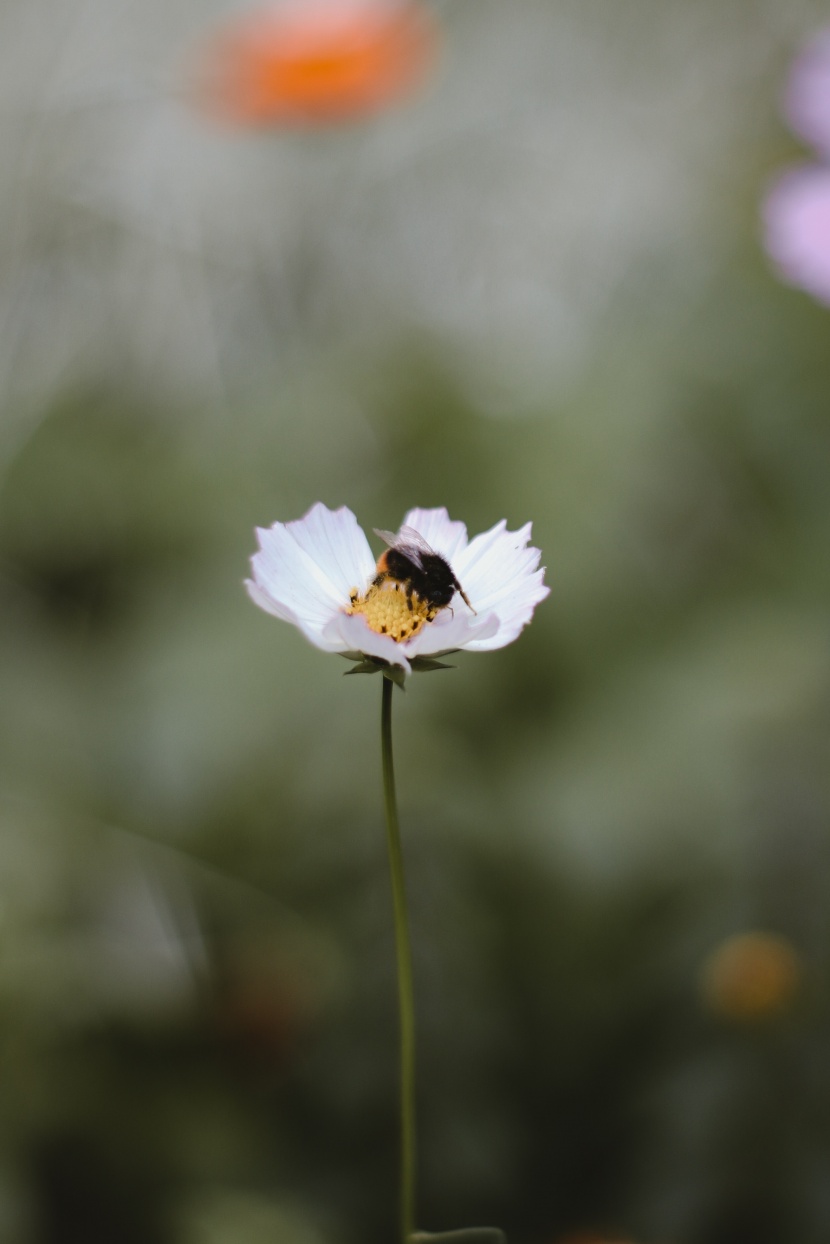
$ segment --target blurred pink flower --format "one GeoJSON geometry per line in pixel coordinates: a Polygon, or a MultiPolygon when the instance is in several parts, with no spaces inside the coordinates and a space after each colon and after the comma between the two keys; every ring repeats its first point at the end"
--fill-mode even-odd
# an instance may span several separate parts
{"type": "Polygon", "coordinates": [[[789,123],[794,132],[815,148],[822,156],[830,158],[830,26],[810,41],[794,62],[785,94],[784,109],[789,123]]]}
{"type": "Polygon", "coordinates": [[[790,169],[779,178],[766,197],[762,208],[765,248],[784,279],[830,306],[830,30],[829,26],[819,33],[795,60],[787,87],[784,104],[786,116],[794,132],[814,146],[822,162],[790,169]]]}
{"type": "Polygon", "coordinates": [[[766,199],[763,210],[766,250],[786,280],[810,293],[816,298],[830,306],[830,166],[807,165],[789,171],[776,183],[766,199]]]}

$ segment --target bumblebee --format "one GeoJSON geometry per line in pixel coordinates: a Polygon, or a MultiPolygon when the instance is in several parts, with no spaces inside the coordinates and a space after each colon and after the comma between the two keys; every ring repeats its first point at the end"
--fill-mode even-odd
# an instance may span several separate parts
{"type": "Polygon", "coordinates": [[[456,591],[471,611],[476,613],[446,558],[434,551],[418,532],[411,527],[403,526],[398,534],[376,529],[375,533],[390,546],[378,559],[373,587],[380,588],[390,581],[401,585],[405,590],[409,608],[413,610],[413,597],[427,609],[427,620],[431,620],[439,611],[449,606],[456,591]]]}

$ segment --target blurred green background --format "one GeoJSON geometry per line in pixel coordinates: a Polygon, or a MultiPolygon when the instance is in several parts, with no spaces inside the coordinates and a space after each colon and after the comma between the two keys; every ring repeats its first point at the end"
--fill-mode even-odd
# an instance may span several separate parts
{"type": "Polygon", "coordinates": [[[182,66],[222,7],[188,0],[6,0],[0,5],[2,421],[0,432],[0,1058],[0,1240],[26,1244],[388,1244],[395,1232],[397,1067],[394,964],[379,773],[379,679],[341,677],[345,667],[251,605],[242,588],[257,525],[298,517],[316,500],[351,506],[365,528],[396,528],[408,506],[444,505],[471,530],[532,520],[552,591],[517,644],[492,655],[459,655],[456,671],[415,678],[395,700],[398,779],[412,909],[419,1029],[420,1223],[430,1231],[493,1221],[517,1244],[824,1244],[830,1237],[830,643],[830,313],[775,282],[758,245],[758,200],[776,168],[801,157],[777,115],[788,60],[824,10],[799,0],[449,0],[435,9],[447,35],[442,65],[417,100],[366,124],[307,134],[215,131],[181,101],[182,66]]]}

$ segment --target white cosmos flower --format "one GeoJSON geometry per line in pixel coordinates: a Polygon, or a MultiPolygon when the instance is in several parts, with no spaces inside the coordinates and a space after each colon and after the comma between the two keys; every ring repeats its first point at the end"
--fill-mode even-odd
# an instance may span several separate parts
{"type": "Polygon", "coordinates": [[[251,559],[253,578],[245,583],[251,597],[262,609],[298,627],[309,641],[321,650],[396,667],[409,675],[414,659],[435,657],[453,650],[490,651],[511,643],[530,620],[535,607],[550,591],[543,583],[544,568],[539,569],[540,551],[528,546],[532,524],[510,533],[504,520],[469,541],[464,523],[451,520],[445,508],[409,510],[401,530],[413,531],[447,562],[472,607],[466,605],[457,591],[449,607],[442,608],[408,638],[395,639],[371,626],[365,612],[353,611],[355,597],[372,599],[372,585],[378,573],[375,556],[353,513],[345,506],[333,511],[318,502],[300,519],[257,530],[260,549],[251,559]]]}

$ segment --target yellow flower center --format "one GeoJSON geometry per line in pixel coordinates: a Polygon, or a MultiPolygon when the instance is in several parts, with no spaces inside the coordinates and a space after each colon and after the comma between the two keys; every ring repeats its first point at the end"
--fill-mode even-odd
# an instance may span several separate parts
{"type": "Polygon", "coordinates": [[[423,628],[424,624],[433,620],[438,610],[413,592],[408,593],[405,585],[393,579],[385,579],[379,584],[373,583],[361,598],[356,588],[350,594],[350,605],[346,612],[350,614],[363,614],[368,624],[376,633],[388,635],[397,642],[412,638],[423,628]]]}

